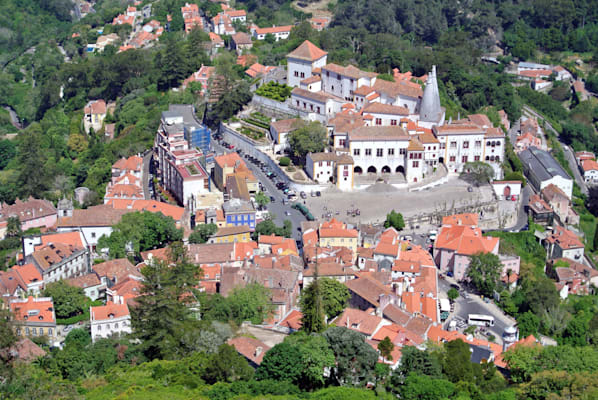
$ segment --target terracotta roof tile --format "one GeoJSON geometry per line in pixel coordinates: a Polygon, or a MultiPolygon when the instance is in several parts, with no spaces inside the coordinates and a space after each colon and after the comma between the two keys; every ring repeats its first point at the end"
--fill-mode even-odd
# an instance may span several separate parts
{"type": "Polygon", "coordinates": [[[10,308],[16,321],[25,322],[29,320],[33,320],[36,322],[55,323],[56,321],[52,298],[48,297],[42,297],[34,298],[30,296],[26,299],[11,300],[10,304],[10,308]]]}
{"type": "Polygon", "coordinates": [[[256,339],[251,338],[243,336],[238,337],[230,339],[226,342],[237,350],[238,354],[239,353],[252,362],[256,365],[260,365],[266,352],[271,348],[264,343],[256,339]]]}
{"type": "Polygon", "coordinates": [[[306,39],[303,43],[290,53],[287,56],[287,58],[293,58],[305,60],[310,61],[314,61],[320,59],[328,54],[306,39]]]}
{"type": "Polygon", "coordinates": [[[370,336],[374,333],[379,325],[382,321],[382,318],[358,309],[348,308],[333,322],[338,326],[343,326],[347,328],[364,334],[370,336]]]}
{"type": "Polygon", "coordinates": [[[107,320],[113,318],[118,318],[128,316],[130,315],[129,310],[127,304],[120,304],[108,303],[103,306],[91,307],[90,316],[90,321],[98,321],[107,320]]]}

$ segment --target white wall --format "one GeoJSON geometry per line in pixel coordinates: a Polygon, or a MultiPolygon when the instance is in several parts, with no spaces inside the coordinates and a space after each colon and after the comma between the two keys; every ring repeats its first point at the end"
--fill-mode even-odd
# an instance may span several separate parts
{"type": "Polygon", "coordinates": [[[109,338],[114,334],[118,334],[122,335],[132,332],[130,318],[130,316],[124,316],[126,317],[115,318],[107,320],[91,321],[91,335],[93,343],[100,338],[109,338]]]}

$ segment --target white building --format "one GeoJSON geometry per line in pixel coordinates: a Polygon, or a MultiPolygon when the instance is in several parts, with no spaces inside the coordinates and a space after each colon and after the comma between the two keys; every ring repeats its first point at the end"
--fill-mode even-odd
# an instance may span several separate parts
{"type": "Polygon", "coordinates": [[[334,64],[327,64],[321,68],[322,91],[342,99],[347,102],[353,102],[355,90],[362,86],[372,86],[376,79],[377,73],[363,71],[351,65],[344,67],[334,64]]]}
{"type": "Polygon", "coordinates": [[[270,134],[272,139],[275,144],[275,152],[281,151],[289,148],[288,139],[288,134],[302,126],[301,120],[297,118],[291,118],[293,119],[288,119],[276,121],[271,123],[270,128],[270,134]]]}
{"type": "Polygon", "coordinates": [[[338,112],[339,112],[344,101],[340,98],[322,91],[317,92],[313,92],[297,87],[292,90],[291,97],[291,105],[295,108],[308,113],[308,119],[324,123],[338,112]]]}
{"type": "Polygon", "coordinates": [[[450,173],[459,173],[463,171],[463,167],[466,163],[479,161],[492,165],[495,170],[495,178],[500,178],[500,165],[504,159],[505,135],[500,129],[494,128],[485,129],[473,124],[450,124],[432,128],[439,141],[439,162],[444,163],[450,173]]]}
{"type": "Polygon", "coordinates": [[[327,52],[320,49],[312,43],[306,40],[292,52],[287,55],[287,85],[294,87],[299,87],[301,80],[311,77],[313,74],[312,72],[317,69],[325,66],[327,61],[327,52]]]}
{"type": "Polygon", "coordinates": [[[589,184],[594,184],[598,183],[598,163],[594,160],[586,160],[581,163],[584,176],[584,181],[589,184]]]}
{"type": "Polygon", "coordinates": [[[559,163],[547,152],[532,146],[518,154],[522,162],[524,171],[529,182],[538,193],[550,184],[553,184],[562,190],[570,200],[572,198],[573,182],[571,178],[559,163]]]}
{"type": "Polygon", "coordinates": [[[306,157],[306,172],[311,179],[321,184],[331,183],[335,184],[341,191],[349,191],[353,189],[354,181],[354,174],[353,161],[352,157],[347,154],[323,153],[309,153],[306,157]]]}
{"type": "Polygon", "coordinates": [[[102,338],[119,337],[128,334],[132,332],[131,325],[131,318],[127,304],[122,304],[108,303],[104,306],[90,307],[90,314],[91,336],[93,342],[102,338]]]}
{"type": "Polygon", "coordinates": [[[290,34],[291,30],[294,26],[292,24],[287,26],[275,26],[267,28],[257,28],[252,32],[254,39],[261,40],[265,39],[267,34],[272,34],[277,42],[278,41],[283,39],[287,39],[290,34]]]}

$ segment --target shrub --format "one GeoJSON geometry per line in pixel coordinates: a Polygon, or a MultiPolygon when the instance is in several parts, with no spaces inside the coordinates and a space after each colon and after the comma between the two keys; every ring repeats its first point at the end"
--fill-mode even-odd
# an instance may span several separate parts
{"type": "Polygon", "coordinates": [[[281,157],[279,161],[279,165],[284,167],[289,166],[291,162],[290,158],[286,157],[281,157]]]}

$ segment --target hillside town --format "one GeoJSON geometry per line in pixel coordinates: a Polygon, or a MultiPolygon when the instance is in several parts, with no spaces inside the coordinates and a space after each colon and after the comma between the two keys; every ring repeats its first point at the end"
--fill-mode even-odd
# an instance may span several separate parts
{"type": "MultiPolygon", "coordinates": [[[[598,165],[594,146],[582,140],[584,115],[568,116],[580,104],[595,104],[589,75],[579,74],[584,62],[548,59],[543,64],[487,51],[476,60],[501,82],[487,97],[517,92],[517,108],[507,102],[484,102],[447,79],[451,57],[428,57],[424,63],[388,61],[371,68],[365,52],[349,59],[328,41],[341,18],[310,3],[291,2],[273,19],[266,18],[268,8],[241,1],[119,1],[107,13],[104,1],[69,1],[71,18],[96,23],[76,24],[65,37],[64,62],[74,66],[75,59],[118,60],[127,77],[113,85],[106,74],[103,88],[80,89],[100,78],[68,69],[61,73],[54,106],[61,104],[64,119],[49,107],[38,119],[0,142],[0,154],[11,158],[0,164],[0,331],[11,337],[0,356],[9,368],[37,368],[76,383],[83,396],[113,382],[103,376],[152,368],[152,381],[168,380],[185,359],[191,383],[175,383],[207,398],[259,395],[306,394],[344,385],[395,398],[499,400],[481,394],[512,390],[513,398],[530,398],[528,388],[544,369],[525,365],[524,357],[556,363],[561,350],[573,359],[596,342],[598,235],[597,227],[598,165]],[[68,140],[55,149],[56,138],[18,139],[37,128],[41,135],[68,129],[68,140]],[[214,387],[240,383],[257,386],[219,395],[214,387]],[[147,81],[136,64],[150,66],[161,77],[147,81]],[[47,145],[57,155],[38,161],[34,150],[47,145]],[[450,388],[432,397],[431,384],[450,388]],[[451,371],[453,363],[468,370],[471,376],[451,371]],[[101,362],[100,349],[115,360],[101,362]],[[476,390],[461,388],[469,378],[476,390]],[[9,187],[10,179],[24,181],[9,187]]],[[[347,391],[330,398],[351,398],[347,391]]],[[[39,92],[47,100],[47,82],[39,92]]]]}

